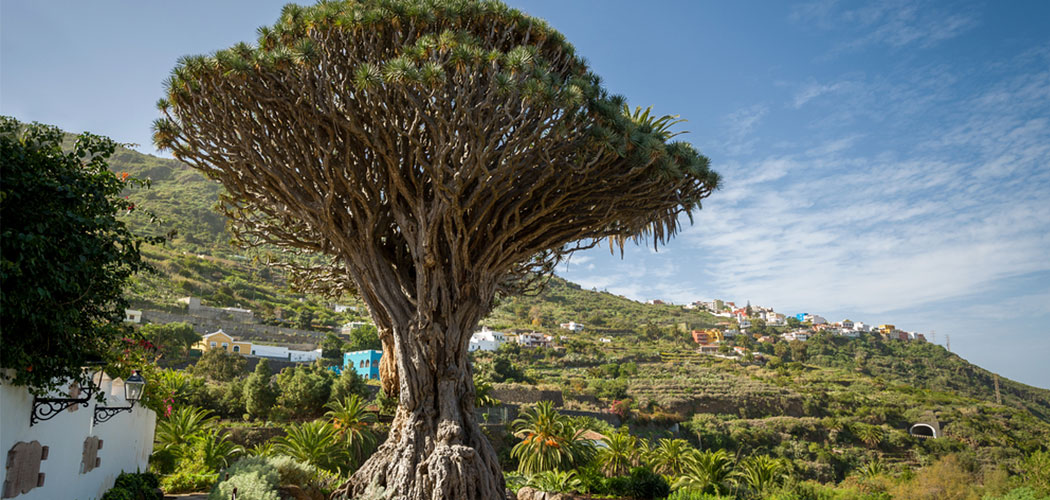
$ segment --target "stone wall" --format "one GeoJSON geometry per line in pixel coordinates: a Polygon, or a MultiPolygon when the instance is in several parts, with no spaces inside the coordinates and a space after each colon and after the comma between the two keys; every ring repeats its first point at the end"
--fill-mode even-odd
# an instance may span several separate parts
{"type": "Polygon", "coordinates": [[[537,403],[541,401],[552,401],[555,407],[559,408],[564,406],[564,401],[562,392],[558,390],[542,390],[529,387],[511,384],[495,384],[490,393],[491,396],[502,402],[509,403],[528,404],[537,403]]]}

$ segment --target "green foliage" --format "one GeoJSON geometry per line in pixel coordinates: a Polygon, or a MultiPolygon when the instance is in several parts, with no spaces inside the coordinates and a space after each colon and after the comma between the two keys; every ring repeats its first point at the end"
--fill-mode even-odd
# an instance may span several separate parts
{"type": "Polygon", "coordinates": [[[329,418],[332,426],[345,446],[353,464],[358,465],[370,454],[376,444],[376,437],[372,429],[376,421],[376,415],[367,410],[365,401],[357,395],[353,394],[342,401],[333,401],[326,406],[331,410],[324,415],[329,418]]]}
{"type": "Polygon", "coordinates": [[[257,458],[247,458],[239,461],[227,470],[228,478],[216,484],[209,494],[209,500],[226,500],[232,498],[235,488],[237,493],[236,498],[246,500],[281,500],[276,488],[280,485],[280,477],[276,468],[265,459],[257,458]]]}
{"type": "Polygon", "coordinates": [[[368,396],[370,392],[366,381],[353,369],[344,369],[337,378],[335,378],[332,384],[329,400],[331,402],[338,402],[355,395],[362,398],[368,396]]]}
{"type": "Polygon", "coordinates": [[[658,445],[650,451],[646,458],[653,470],[659,473],[670,476],[680,476],[686,468],[691,455],[695,451],[689,443],[682,439],[668,439],[664,438],[659,440],[658,445]]]}
{"type": "Polygon", "coordinates": [[[524,474],[534,474],[540,472],[554,470],[567,470],[585,463],[594,455],[594,443],[581,437],[585,430],[576,426],[567,418],[558,412],[550,401],[544,401],[531,408],[524,410],[513,423],[514,435],[522,440],[511,449],[511,456],[519,461],[518,471],[524,474]]]}
{"type": "Polygon", "coordinates": [[[728,493],[733,486],[734,472],[733,462],[725,450],[706,450],[691,453],[686,462],[685,468],[681,475],[675,480],[674,485],[675,489],[683,489],[703,493],[709,493],[717,495],[728,493]]]}
{"type": "Polygon", "coordinates": [[[189,406],[185,406],[174,411],[170,417],[160,419],[157,423],[155,437],[155,449],[162,449],[179,448],[188,444],[195,436],[213,429],[217,421],[216,417],[212,416],[210,411],[189,406]]]}
{"type": "Polygon", "coordinates": [[[575,472],[571,471],[550,470],[537,473],[530,477],[525,485],[544,492],[561,493],[576,493],[581,492],[582,484],[581,480],[575,476],[575,472]]]}
{"type": "Polygon", "coordinates": [[[287,434],[274,439],[275,451],[329,472],[346,473],[351,470],[351,458],[336,428],[328,422],[322,421],[311,421],[301,423],[291,424],[286,428],[287,434]]]}
{"type": "Polygon", "coordinates": [[[160,484],[158,478],[151,473],[134,473],[122,472],[115,481],[114,486],[103,495],[100,500],[162,500],[164,495],[159,489],[160,484]]]}
{"type": "Polygon", "coordinates": [[[748,458],[741,463],[737,472],[738,480],[754,495],[759,498],[773,488],[781,484],[786,479],[787,475],[784,464],[780,460],[764,455],[757,455],[748,458]]]}
{"type": "Polygon", "coordinates": [[[616,496],[627,497],[638,499],[653,499],[664,498],[670,494],[670,487],[665,478],[646,467],[636,467],[631,470],[629,475],[610,478],[606,481],[606,485],[604,493],[616,496]]]}
{"type": "Polygon", "coordinates": [[[353,329],[349,334],[350,340],[343,348],[344,352],[352,352],[364,350],[382,350],[382,345],[378,335],[378,331],[375,325],[367,324],[353,329]]]}
{"type": "Polygon", "coordinates": [[[0,333],[0,379],[42,394],[76,380],[83,387],[90,382],[81,367],[107,358],[127,329],[122,322],[128,303],[123,292],[133,274],[148,269],[140,254],[140,244],[161,239],[135,237],[125,222],[135,206],[120,195],[127,187],[145,184],[110,173],[107,162],[117,146],[112,140],[86,133],[78,137],[69,153],[62,150],[63,134],[56,128],[35,124],[23,124],[10,117],[0,117],[0,217],[0,333]]]}
{"type": "Polygon", "coordinates": [[[623,430],[604,437],[602,441],[607,445],[598,451],[597,459],[601,466],[603,473],[609,477],[624,475],[628,473],[632,467],[639,465],[638,439],[623,430]]]}
{"type": "Polygon", "coordinates": [[[169,362],[184,359],[187,355],[192,345],[202,339],[201,335],[195,332],[190,324],[183,322],[163,324],[145,324],[139,330],[145,339],[151,342],[156,346],[161,359],[169,362]]]}
{"type": "Polygon", "coordinates": [[[236,354],[232,354],[220,349],[212,349],[203,353],[200,359],[192,367],[189,371],[194,375],[216,381],[229,381],[237,377],[244,375],[246,371],[247,361],[243,356],[236,354]]]}
{"type": "Polygon", "coordinates": [[[174,473],[165,476],[161,479],[160,486],[164,492],[170,494],[209,491],[218,479],[218,473],[212,472],[180,469],[174,473]]]}
{"type": "Polygon", "coordinates": [[[277,375],[276,380],[278,391],[277,403],[291,418],[312,418],[322,415],[324,406],[329,400],[335,374],[318,363],[307,365],[301,365],[284,369],[277,375]]]}
{"type": "Polygon", "coordinates": [[[257,364],[253,372],[246,380],[244,390],[244,402],[247,413],[254,418],[266,418],[276,402],[277,393],[271,381],[271,374],[268,360],[262,359],[257,364]]]}
{"type": "Polygon", "coordinates": [[[1021,475],[1026,485],[1031,487],[1045,495],[1050,496],[1050,451],[1044,450],[1037,450],[1024,459],[1020,466],[1021,471],[1021,475]]]}

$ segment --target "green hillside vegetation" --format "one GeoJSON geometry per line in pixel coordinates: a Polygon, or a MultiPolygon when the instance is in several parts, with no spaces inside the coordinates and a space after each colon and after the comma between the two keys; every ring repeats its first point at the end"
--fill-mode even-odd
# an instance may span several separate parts
{"type": "MultiPolygon", "coordinates": [[[[988,484],[999,474],[1018,474],[1028,455],[1050,443],[1050,391],[999,378],[999,405],[993,374],[932,343],[885,341],[873,336],[851,339],[819,335],[804,343],[794,342],[781,349],[744,338],[735,343],[763,353],[767,361],[696,355],[688,330],[698,328],[725,328],[727,319],[673,305],[646,305],[604,291],[588,290],[556,277],[536,296],[504,297],[483,324],[496,330],[533,330],[558,336],[561,349],[525,349],[507,345],[496,353],[475,352],[475,372],[489,383],[512,382],[562,390],[568,409],[619,412],[634,436],[679,438],[698,450],[722,449],[742,468],[749,456],[766,456],[783,461],[794,482],[812,480],[870,492],[888,492],[921,479],[914,471],[941,470],[951,461],[951,471],[963,470],[971,482],[988,484]],[[940,423],[944,438],[921,439],[908,435],[908,426],[932,418],[940,423]],[[574,334],[557,326],[570,320],[585,324],[585,331],[574,334]]],[[[144,253],[158,273],[138,277],[129,293],[134,307],[170,310],[179,296],[200,296],[208,306],[250,308],[265,322],[293,324],[305,316],[314,327],[335,326],[359,315],[332,313],[326,299],[291,291],[283,275],[257,257],[230,246],[223,217],[214,211],[221,188],[180,163],[123,149],[114,156],[111,168],[153,181],[151,189],[129,193],[130,199],[161,217],[160,224],[133,223],[137,230],[159,234],[175,229],[178,234],[162,247],[149,247],[144,253]]],[[[241,409],[234,389],[229,411],[214,410],[236,419],[241,409]]],[[[616,430],[592,421],[593,428],[609,435],[616,430]]],[[[508,453],[504,464],[509,472],[519,465],[508,453]]],[[[360,306],[353,298],[343,297],[336,302],[360,306]]],[[[860,495],[821,498],[886,498],[860,495]]],[[[763,329],[776,337],[779,329],[763,329]]]]}

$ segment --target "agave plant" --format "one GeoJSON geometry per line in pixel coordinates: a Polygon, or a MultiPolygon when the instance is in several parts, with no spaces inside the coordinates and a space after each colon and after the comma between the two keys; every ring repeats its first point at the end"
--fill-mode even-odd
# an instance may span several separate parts
{"type": "Polygon", "coordinates": [[[278,453],[290,456],[298,460],[327,471],[343,473],[350,472],[350,458],[347,449],[339,437],[337,429],[329,422],[319,420],[289,425],[286,429],[286,435],[273,439],[274,450],[278,453]]]}
{"type": "Polygon", "coordinates": [[[583,434],[587,429],[575,425],[555,410],[551,402],[545,401],[523,412],[521,416],[513,422],[514,434],[522,440],[512,448],[511,455],[519,460],[519,472],[529,475],[544,471],[569,469],[584,463],[593,456],[593,442],[583,438],[583,434]]]}
{"type": "Polygon", "coordinates": [[[682,439],[671,439],[663,438],[659,440],[657,447],[651,450],[648,456],[648,460],[654,471],[669,476],[680,476],[685,469],[690,455],[694,450],[688,442],[682,439]]]}
{"type": "Polygon", "coordinates": [[[562,471],[553,470],[537,473],[530,477],[525,485],[544,492],[561,493],[576,493],[581,491],[582,487],[582,482],[579,478],[575,477],[575,472],[571,471],[562,471]]]}
{"type": "Polygon", "coordinates": [[[736,474],[740,481],[756,494],[761,495],[771,488],[781,483],[787,474],[783,462],[765,455],[751,456],[742,463],[736,474]]]}
{"type": "Polygon", "coordinates": [[[162,450],[181,447],[187,444],[196,436],[207,431],[215,426],[217,419],[209,410],[187,406],[176,410],[168,417],[160,420],[157,424],[155,436],[155,448],[162,450]]]}
{"type": "Polygon", "coordinates": [[[376,437],[371,427],[376,421],[376,415],[368,411],[365,402],[358,395],[354,394],[341,401],[330,402],[327,406],[330,410],[324,415],[329,418],[332,426],[336,431],[337,435],[346,445],[350,456],[355,464],[359,464],[376,443],[376,437]]]}
{"type": "Polygon", "coordinates": [[[626,432],[622,431],[606,436],[602,440],[607,446],[598,452],[598,459],[601,464],[602,472],[608,477],[627,475],[631,467],[638,465],[639,460],[638,439],[626,432]]]}
{"type": "Polygon", "coordinates": [[[707,450],[700,452],[693,452],[688,456],[685,469],[673,484],[676,489],[686,489],[716,494],[722,494],[730,491],[733,481],[733,467],[732,460],[726,452],[721,450],[707,450]]]}
{"type": "Polygon", "coordinates": [[[857,471],[860,476],[867,479],[873,478],[883,474],[886,472],[886,468],[883,462],[878,458],[876,458],[863,464],[857,471]]]}

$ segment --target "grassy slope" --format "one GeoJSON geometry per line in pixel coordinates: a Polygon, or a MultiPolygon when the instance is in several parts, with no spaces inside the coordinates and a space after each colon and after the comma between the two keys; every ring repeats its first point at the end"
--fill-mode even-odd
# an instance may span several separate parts
{"type": "MultiPolygon", "coordinates": [[[[1003,405],[995,404],[992,374],[932,344],[818,338],[807,343],[807,362],[777,369],[746,366],[731,361],[693,356],[685,330],[717,325],[719,318],[669,305],[647,305],[604,292],[586,290],[555,277],[537,297],[504,297],[484,323],[495,328],[529,328],[568,336],[573,351],[567,355],[537,352],[521,354],[526,371],[541,383],[562,387],[569,394],[589,394],[604,397],[631,396],[649,418],[693,421],[696,432],[740,449],[766,448],[814,461],[838,448],[861,449],[855,438],[828,419],[881,425],[892,431],[882,446],[885,452],[902,454],[918,446],[899,431],[928,412],[936,413],[954,439],[941,446],[971,445],[994,454],[1029,447],[1050,440],[1050,392],[1000,378],[1003,405]],[[588,325],[584,333],[571,335],[556,324],[573,320],[588,325]],[[632,361],[637,365],[637,374],[615,373],[617,367],[632,361]],[[798,438],[816,445],[805,450],[786,450],[798,438]],[[724,415],[715,422],[694,416],[694,412],[724,415]],[[597,342],[599,337],[612,338],[612,343],[597,342]]],[[[137,227],[157,233],[174,228],[180,234],[164,248],[150,248],[146,254],[156,265],[160,274],[139,278],[130,295],[142,307],[162,307],[181,295],[194,294],[217,306],[244,306],[260,311],[262,316],[292,316],[303,308],[315,311],[320,322],[334,324],[345,319],[326,312],[318,298],[299,295],[288,290],[280,275],[229,246],[222,217],[213,211],[221,188],[180,163],[122,150],[111,161],[113,169],[153,180],[151,190],[132,193],[132,199],[165,220],[161,225],[137,227]]]]}

